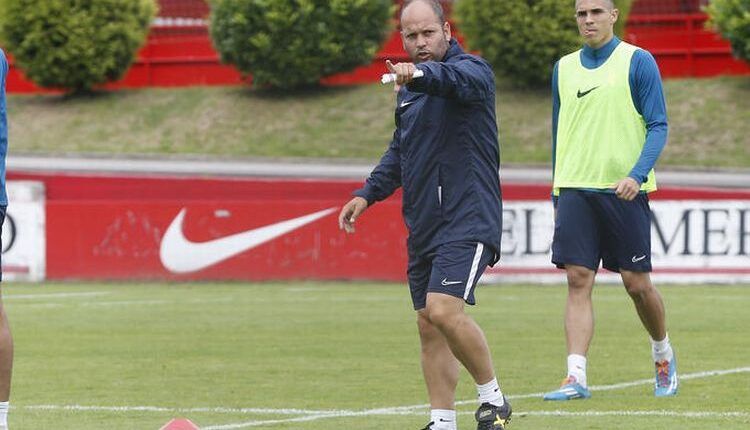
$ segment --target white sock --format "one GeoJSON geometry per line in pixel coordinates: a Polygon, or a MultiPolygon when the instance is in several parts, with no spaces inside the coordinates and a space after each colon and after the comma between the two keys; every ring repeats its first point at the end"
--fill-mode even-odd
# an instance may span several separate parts
{"type": "Polygon", "coordinates": [[[573,376],[580,385],[587,387],[586,367],[587,363],[587,359],[585,356],[576,354],[570,354],[567,358],[568,376],[573,376]]]}
{"type": "Polygon", "coordinates": [[[6,401],[4,402],[0,402],[0,428],[5,429],[7,429],[7,416],[9,407],[9,403],[10,402],[6,401]]]}
{"type": "Polygon", "coordinates": [[[430,421],[434,423],[431,428],[434,430],[457,430],[456,414],[455,410],[436,409],[432,409],[430,421]]]}
{"type": "Polygon", "coordinates": [[[652,350],[652,356],[655,362],[660,362],[665,360],[670,362],[673,358],[673,351],[670,343],[668,333],[662,341],[656,341],[651,338],[652,350]]]}
{"type": "Polygon", "coordinates": [[[502,406],[504,403],[503,395],[500,389],[496,378],[493,378],[490,382],[481,385],[477,384],[477,389],[479,397],[479,403],[489,403],[496,406],[502,406]]]}

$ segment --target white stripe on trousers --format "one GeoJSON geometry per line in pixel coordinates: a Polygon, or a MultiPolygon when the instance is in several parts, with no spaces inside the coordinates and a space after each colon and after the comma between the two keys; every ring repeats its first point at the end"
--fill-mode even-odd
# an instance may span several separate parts
{"type": "Polygon", "coordinates": [[[480,262],[484,247],[483,243],[479,242],[476,249],[471,268],[468,280],[465,288],[465,292],[463,297],[465,301],[469,295],[475,279],[479,263],[480,262]]]}

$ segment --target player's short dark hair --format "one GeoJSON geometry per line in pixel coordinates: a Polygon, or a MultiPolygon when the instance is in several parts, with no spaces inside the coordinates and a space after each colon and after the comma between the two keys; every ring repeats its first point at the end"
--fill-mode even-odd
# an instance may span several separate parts
{"type": "Polygon", "coordinates": [[[438,18],[441,24],[445,23],[445,14],[441,4],[439,0],[405,0],[403,6],[401,10],[401,14],[400,19],[403,15],[403,11],[410,5],[415,2],[420,1],[428,4],[433,10],[435,14],[438,18]]]}
{"type": "MultiPolygon", "coordinates": [[[[613,9],[617,8],[617,5],[615,0],[604,0],[607,2],[611,9],[613,9]]],[[[575,2],[577,5],[577,0],[575,2]]]]}

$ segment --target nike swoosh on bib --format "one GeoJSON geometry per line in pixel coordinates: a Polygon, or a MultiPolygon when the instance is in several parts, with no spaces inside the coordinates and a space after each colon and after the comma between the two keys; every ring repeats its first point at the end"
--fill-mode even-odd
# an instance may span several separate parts
{"type": "Polygon", "coordinates": [[[183,232],[183,221],[187,210],[183,208],[174,219],[167,229],[162,239],[160,250],[160,259],[165,268],[174,273],[188,273],[198,271],[230,258],[317,220],[335,211],[337,208],[331,208],[300,217],[249,230],[209,241],[201,242],[193,242],[187,239],[183,232]]]}
{"type": "Polygon", "coordinates": [[[588,90],[583,92],[580,90],[578,90],[577,95],[578,98],[581,98],[585,96],[600,87],[598,86],[596,87],[594,87],[588,90]]]}

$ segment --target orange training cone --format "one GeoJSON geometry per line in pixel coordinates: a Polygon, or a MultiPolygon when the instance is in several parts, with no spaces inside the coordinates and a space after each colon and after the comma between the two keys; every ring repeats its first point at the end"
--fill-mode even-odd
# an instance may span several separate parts
{"type": "Polygon", "coordinates": [[[199,430],[199,427],[187,419],[173,419],[162,427],[160,430],[199,430]]]}

